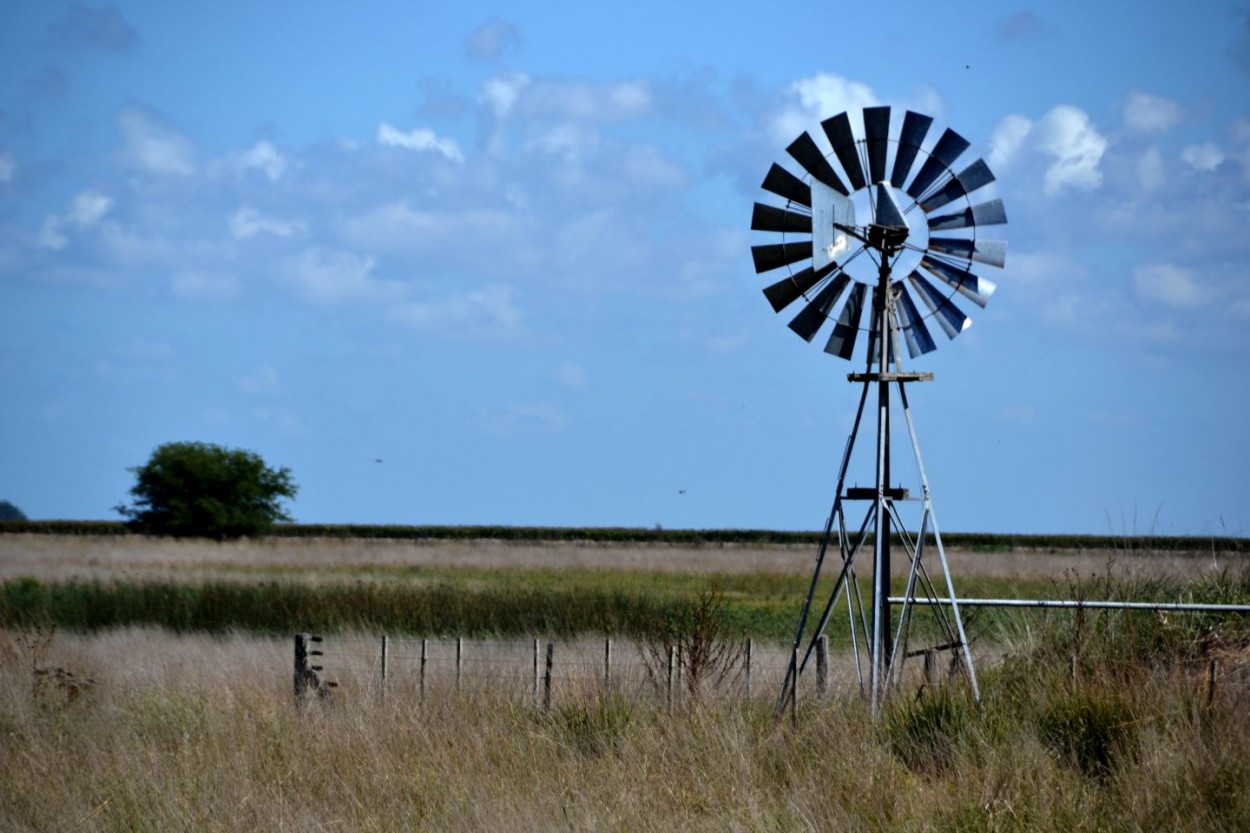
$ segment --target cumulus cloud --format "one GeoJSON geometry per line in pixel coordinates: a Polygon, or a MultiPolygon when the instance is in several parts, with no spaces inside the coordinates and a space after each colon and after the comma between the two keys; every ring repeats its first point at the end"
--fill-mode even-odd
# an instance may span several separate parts
{"type": "Polygon", "coordinates": [[[479,93],[478,100],[485,105],[496,118],[505,118],[515,105],[524,88],[530,84],[532,79],[526,74],[522,72],[512,72],[493,77],[484,82],[479,93]]]}
{"type": "Polygon", "coordinates": [[[18,168],[18,164],[15,156],[9,151],[0,152],[0,183],[7,183],[11,182],[15,179],[18,168]]]}
{"type": "Polygon", "coordinates": [[[1108,145],[1107,140],[1099,133],[1086,113],[1072,105],[1058,105],[1043,116],[1036,126],[1035,140],[1037,149],[1054,160],[1043,176],[1043,191],[1051,197],[1065,190],[1093,190],[1102,184],[1102,173],[1099,166],[1108,145]]]}
{"type": "Polygon", "coordinates": [[[549,122],[604,123],[636,119],[652,114],[656,106],[656,96],[650,82],[642,79],[626,79],[608,82],[596,82],[561,79],[533,79],[523,74],[514,73],[498,77],[484,85],[482,97],[497,116],[513,112],[524,117],[549,122]]]}
{"type": "Polygon", "coordinates": [[[1005,117],[994,127],[989,143],[989,151],[986,162],[995,170],[1008,167],[1028,137],[1033,128],[1033,122],[1022,114],[1013,114],[1005,117]]]}
{"type": "Polygon", "coordinates": [[[386,122],[380,122],[375,139],[381,146],[397,147],[418,152],[433,151],[456,163],[463,163],[464,156],[457,143],[451,139],[437,136],[433,131],[421,127],[405,133],[386,122]]]}
{"type": "Polygon", "coordinates": [[[514,52],[520,47],[522,40],[519,28],[513,23],[499,19],[492,19],[476,27],[465,39],[465,52],[472,59],[484,62],[496,62],[509,53],[514,52]]]}
{"type": "Polygon", "coordinates": [[[36,240],[40,247],[52,250],[60,250],[68,244],[67,230],[85,230],[97,225],[112,209],[114,202],[112,198],[98,191],[89,189],[75,195],[70,204],[63,213],[46,216],[36,240]]]}
{"type": "Polygon", "coordinates": [[[1133,91],[1129,95],[1123,108],[1122,115],[1125,127],[1132,132],[1143,134],[1155,134],[1166,130],[1180,121],[1183,115],[1182,107],[1175,102],[1165,98],[1141,91],[1133,91]]]}
{"type": "Polygon", "coordinates": [[[1208,142],[1200,144],[1187,146],[1181,150],[1180,158],[1185,164],[1197,171],[1208,172],[1215,170],[1225,159],[1224,153],[1213,143],[1208,142]]]}
{"type": "Polygon", "coordinates": [[[287,274],[299,295],[306,300],[320,303],[391,298],[399,295],[398,284],[377,279],[372,275],[377,261],[373,256],[364,256],[344,250],[318,247],[303,252],[288,263],[287,274]]]}
{"type": "Polygon", "coordinates": [[[1194,308],[1202,306],[1211,301],[1213,296],[1210,290],[1199,283],[1194,277],[1191,271],[1168,263],[1158,263],[1138,266],[1134,271],[1134,284],[1137,291],[1144,298],[1178,308],[1194,308]]]}
{"type": "Polygon", "coordinates": [[[201,302],[223,302],[236,300],[241,294],[241,285],[238,277],[231,273],[194,270],[183,270],[173,276],[170,287],[173,295],[181,300],[201,302]]]}
{"type": "Polygon", "coordinates": [[[74,2],[59,20],[49,26],[49,31],[58,42],[68,47],[94,49],[105,51],[122,51],[132,48],[138,41],[138,36],[125,20],[120,10],[114,5],[93,8],[74,2]]]}
{"type": "MultiPolygon", "coordinates": [[[[879,100],[871,88],[864,84],[833,74],[821,73],[814,76],[793,82],[787,91],[787,105],[772,118],[769,128],[773,140],[787,144],[796,136],[821,120],[845,111],[852,111],[879,104],[879,100]]],[[[858,128],[853,118],[852,125],[858,128]]]]}
{"type": "Polygon", "coordinates": [[[262,215],[255,209],[244,205],[228,218],[227,222],[233,236],[237,239],[248,239],[262,232],[282,237],[289,237],[303,231],[303,225],[297,221],[286,220],[262,215]]]}
{"type": "Polygon", "coordinates": [[[262,140],[247,150],[232,154],[225,160],[224,167],[240,175],[255,170],[261,173],[273,183],[284,176],[290,165],[290,160],[270,142],[262,140]]]}
{"type": "Polygon", "coordinates": [[[155,115],[137,107],[126,107],[118,115],[117,123],[123,142],[123,160],[132,168],[157,176],[189,176],[195,172],[193,143],[180,132],[155,115]]]}

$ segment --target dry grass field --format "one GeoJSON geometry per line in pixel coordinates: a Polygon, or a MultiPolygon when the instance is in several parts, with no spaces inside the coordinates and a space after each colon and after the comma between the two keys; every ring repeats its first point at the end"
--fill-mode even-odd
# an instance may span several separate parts
{"type": "MultiPolygon", "coordinates": [[[[729,545],[681,546],[620,543],[464,541],[454,540],[355,540],[278,538],[220,543],[198,540],[150,539],[137,536],[75,536],[0,534],[0,581],[28,576],[50,581],[81,580],[245,579],[292,578],[309,581],[364,577],[375,573],[388,574],[399,568],[485,568],[628,571],[692,574],[810,574],[815,549],[805,545],[729,545]]],[[[1062,580],[1067,573],[1086,575],[1105,573],[1109,567],[1120,576],[1202,576],[1240,567],[1247,555],[1224,552],[1181,553],[1150,549],[980,552],[948,548],[952,572],[959,576],[1062,580]]]]}
{"type": "MultiPolygon", "coordinates": [[[[505,685],[466,685],[458,692],[445,676],[421,697],[413,675],[393,677],[383,697],[373,663],[375,634],[344,633],[327,640],[325,664],[345,672],[334,697],[297,707],[293,696],[291,637],[235,633],[212,635],[130,627],[87,633],[33,629],[0,631],[0,831],[634,830],[1250,831],[1250,629],[1235,621],[1193,627],[1159,619],[1126,629],[1115,616],[1024,619],[1002,630],[981,675],[985,700],[979,714],[960,683],[905,691],[873,722],[850,685],[820,700],[807,688],[796,721],[772,718],[778,655],[761,654],[755,697],[683,696],[673,705],[641,673],[634,648],[620,646],[621,681],[604,690],[595,640],[559,645],[564,674],[548,711],[535,701],[523,660],[505,685]]],[[[420,569],[636,571],[644,575],[807,575],[813,554],[805,548],[279,540],[227,544],[0,535],[0,580],[135,582],[154,581],[382,581],[420,569]]],[[[1246,566],[1235,558],[1143,552],[987,553],[952,551],[952,570],[994,579],[1063,580],[1073,574],[1188,581],[1233,573],[1244,589],[1246,566]]],[[[522,644],[471,648],[492,662],[522,644]]]]}

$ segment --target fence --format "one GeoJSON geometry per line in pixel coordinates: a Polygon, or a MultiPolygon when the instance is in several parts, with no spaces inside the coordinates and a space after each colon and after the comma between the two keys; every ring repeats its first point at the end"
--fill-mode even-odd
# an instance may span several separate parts
{"type": "MultiPolygon", "coordinates": [[[[565,698],[610,694],[636,699],[652,698],[673,709],[693,699],[711,699],[774,702],[792,656],[788,647],[762,646],[749,639],[714,663],[698,654],[696,646],[654,646],[610,639],[555,642],[533,638],[503,641],[419,638],[296,635],[295,639],[295,693],[301,701],[316,695],[348,699],[397,696],[419,699],[488,695],[527,701],[546,709],[565,698]]],[[[831,659],[823,637],[817,648],[815,674],[805,675],[796,697],[825,697],[840,689],[859,687],[852,658],[831,659]]]]}

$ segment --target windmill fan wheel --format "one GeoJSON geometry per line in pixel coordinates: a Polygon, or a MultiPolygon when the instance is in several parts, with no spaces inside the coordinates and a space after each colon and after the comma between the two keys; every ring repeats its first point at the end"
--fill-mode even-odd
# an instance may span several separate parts
{"type": "Polygon", "coordinates": [[[984,308],[996,285],[972,271],[974,263],[999,268],[1005,264],[1006,242],[982,238],[979,229],[1008,222],[1002,200],[974,194],[994,182],[994,175],[981,158],[957,170],[957,161],[971,143],[948,128],[934,142],[926,142],[933,118],[907,110],[896,133],[891,132],[891,108],[882,106],[862,110],[862,139],[854,131],[847,112],[821,122],[828,153],[805,131],[785,149],[801,171],[797,174],[774,162],[761,187],[784,203],[754,203],[751,229],[770,234],[773,241],[751,247],[757,274],[786,270],[786,275],[762,290],[778,314],[801,299],[805,302],[788,326],[809,343],[828,322],[833,322],[824,352],[851,360],[859,332],[869,331],[870,363],[882,316],[874,314],[877,297],[888,299],[890,328],[902,332],[912,358],[936,349],[929,325],[934,321],[952,339],[972,323],[960,306],[968,301],[984,308]]]}

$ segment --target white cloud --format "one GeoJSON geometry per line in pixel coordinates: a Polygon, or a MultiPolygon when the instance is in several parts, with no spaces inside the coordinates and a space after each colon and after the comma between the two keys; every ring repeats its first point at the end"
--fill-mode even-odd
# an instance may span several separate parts
{"type": "MultiPolygon", "coordinates": [[[[870,87],[835,74],[822,73],[793,82],[787,92],[790,101],[771,121],[769,127],[773,140],[787,144],[796,136],[823,120],[843,112],[853,111],[878,104],[879,100],[870,87]]],[[[860,129],[856,119],[852,119],[853,128],[860,129]]]]}
{"type": "Polygon", "coordinates": [[[303,224],[297,221],[285,220],[262,215],[256,210],[248,206],[243,206],[228,218],[227,222],[233,236],[238,239],[248,239],[261,232],[275,235],[281,237],[290,237],[304,230],[303,224]]]}
{"type": "Polygon", "coordinates": [[[226,166],[236,172],[241,174],[251,170],[259,170],[271,181],[277,181],[284,176],[290,165],[290,160],[268,141],[261,141],[247,150],[230,155],[226,161],[226,166]]]}
{"type": "Polygon", "coordinates": [[[1129,95],[1122,112],[1123,120],[1127,129],[1134,133],[1151,134],[1162,132],[1179,122],[1183,115],[1182,108],[1176,102],[1151,94],[1140,91],[1134,91],[1129,95]]]}
{"type": "Polygon", "coordinates": [[[241,287],[239,279],[231,273],[193,270],[185,270],[175,274],[171,282],[171,291],[175,297],[188,301],[202,301],[223,302],[236,300],[241,295],[241,287]]]}
{"type": "Polygon", "coordinates": [[[1193,169],[1204,172],[1214,171],[1225,160],[1225,155],[1215,144],[1208,142],[1202,144],[1185,146],[1181,152],[1180,157],[1182,161],[1193,169]]]}
{"type": "Polygon", "coordinates": [[[462,163],[465,157],[455,140],[437,136],[432,130],[417,128],[407,133],[401,131],[386,122],[380,122],[377,132],[376,139],[379,144],[390,147],[398,147],[418,152],[433,151],[456,163],[462,163]]]}
{"type": "MultiPolygon", "coordinates": [[[[594,122],[614,122],[639,118],[651,114],[656,101],[650,83],[644,80],[632,79],[602,83],[556,79],[532,81],[525,77],[525,82],[516,87],[517,96],[509,108],[529,118],[551,121],[594,122]]],[[[505,99],[497,99],[501,104],[505,99]]]]}
{"type": "Polygon", "coordinates": [[[523,72],[513,72],[488,79],[483,83],[478,99],[487,106],[497,118],[505,118],[515,105],[525,87],[531,83],[531,78],[523,72]]]}
{"type": "Polygon", "coordinates": [[[1099,165],[1108,145],[1107,140],[1099,133],[1086,113],[1072,105],[1059,105],[1051,110],[1038,122],[1035,135],[1037,149],[1055,159],[1043,176],[1043,191],[1051,197],[1067,189],[1090,190],[1101,186],[1102,176],[1099,165]]]}
{"type": "Polygon", "coordinates": [[[1202,306],[1212,300],[1212,293],[1196,281],[1193,275],[1189,270],[1167,263],[1160,263],[1138,266],[1134,271],[1134,284],[1137,291],[1142,297],[1178,308],[1193,308],[1202,306]]]}
{"type": "Polygon", "coordinates": [[[569,361],[563,361],[557,369],[556,377],[561,386],[574,390],[581,390],[586,388],[588,383],[588,377],[583,367],[576,363],[569,361]]]}
{"type": "Polygon", "coordinates": [[[1138,178],[1142,191],[1148,194],[1157,190],[1165,183],[1165,174],[1162,154],[1157,146],[1151,146],[1138,161],[1137,170],[1138,178]]]}
{"type": "Polygon", "coordinates": [[[379,298],[385,299],[397,297],[400,287],[393,282],[381,281],[371,276],[377,261],[373,256],[362,256],[348,251],[318,247],[306,251],[288,263],[288,275],[293,282],[298,293],[307,300],[318,302],[330,302],[379,298]]]}
{"type": "Polygon", "coordinates": [[[123,141],[123,158],[130,166],[150,174],[158,175],[189,176],[195,172],[193,145],[183,134],[150,114],[136,107],[126,107],[119,113],[117,122],[123,141]]]}
{"type": "Polygon", "coordinates": [[[1008,167],[1033,129],[1033,122],[1022,114],[1012,114],[1003,118],[995,127],[991,135],[987,163],[994,170],[1008,167]]]}
{"type": "Polygon", "coordinates": [[[46,216],[36,240],[38,246],[56,251],[64,248],[69,242],[65,229],[72,228],[80,231],[95,227],[108,213],[114,204],[113,198],[94,190],[88,189],[75,195],[64,213],[46,216]]]}
{"type": "Polygon", "coordinates": [[[80,228],[85,228],[96,224],[110,211],[114,203],[111,198],[99,192],[92,190],[87,190],[76,195],[65,215],[66,221],[80,228]]]}
{"type": "Polygon", "coordinates": [[[18,167],[16,158],[10,151],[0,152],[0,183],[7,183],[13,181],[16,175],[18,167]]]}

